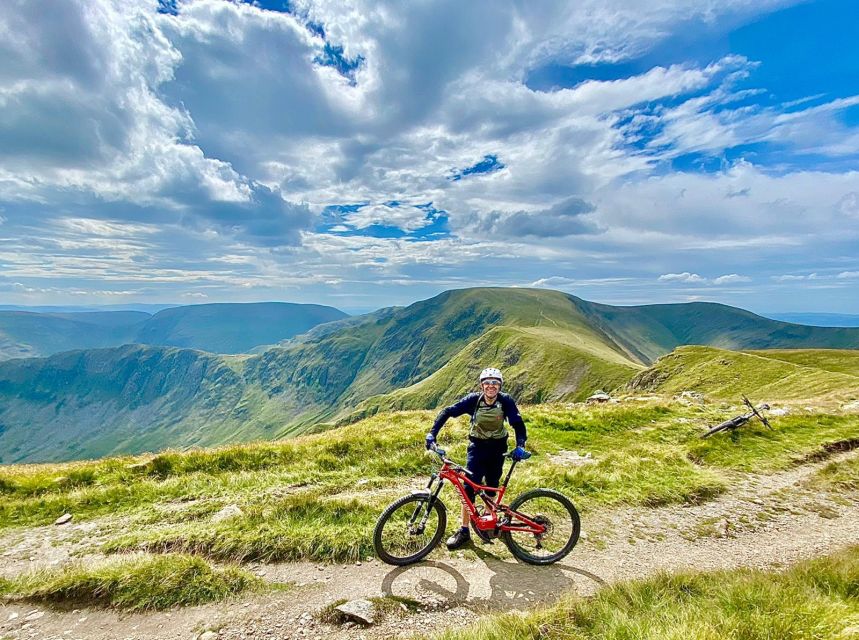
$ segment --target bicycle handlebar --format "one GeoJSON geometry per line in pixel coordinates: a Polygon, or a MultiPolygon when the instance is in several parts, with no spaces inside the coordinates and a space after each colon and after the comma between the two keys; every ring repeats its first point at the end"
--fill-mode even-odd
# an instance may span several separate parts
{"type": "Polygon", "coordinates": [[[456,470],[460,470],[464,471],[466,468],[462,467],[446,457],[446,451],[440,447],[435,443],[431,443],[430,450],[434,452],[438,456],[442,462],[451,466],[456,470]]]}
{"type": "MultiPolygon", "coordinates": [[[[446,451],[433,442],[430,447],[431,451],[438,455],[442,462],[449,464],[456,469],[465,471],[465,468],[446,457],[446,451]]],[[[516,463],[528,458],[524,458],[521,460],[514,460],[512,456],[512,452],[507,452],[503,457],[514,461],[516,463]]]]}

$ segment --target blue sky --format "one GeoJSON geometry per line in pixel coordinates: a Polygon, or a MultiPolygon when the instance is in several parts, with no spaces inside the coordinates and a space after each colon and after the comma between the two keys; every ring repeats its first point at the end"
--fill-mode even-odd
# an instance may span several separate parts
{"type": "Polygon", "coordinates": [[[351,310],[409,303],[451,288],[486,285],[549,287],[613,305],[713,300],[765,313],[806,311],[859,313],[859,49],[855,36],[859,3],[846,0],[790,1],[690,0],[543,2],[340,2],[303,0],[248,3],[219,0],[68,2],[47,13],[27,0],[12,0],[0,8],[0,143],[0,304],[100,304],[282,300],[325,303],[351,310]]]}

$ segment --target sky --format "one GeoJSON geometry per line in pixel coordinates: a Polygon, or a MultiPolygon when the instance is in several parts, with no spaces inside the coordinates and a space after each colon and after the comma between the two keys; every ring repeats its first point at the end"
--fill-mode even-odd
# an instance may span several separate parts
{"type": "Polygon", "coordinates": [[[0,304],[36,305],[235,302],[272,300],[323,303],[353,312],[409,303],[454,288],[481,286],[543,287],[614,305],[716,301],[763,313],[800,312],[859,313],[859,2],[852,0],[701,0],[457,1],[271,0],[250,3],[221,0],[74,0],[46,5],[26,0],[0,2],[0,304]]]}

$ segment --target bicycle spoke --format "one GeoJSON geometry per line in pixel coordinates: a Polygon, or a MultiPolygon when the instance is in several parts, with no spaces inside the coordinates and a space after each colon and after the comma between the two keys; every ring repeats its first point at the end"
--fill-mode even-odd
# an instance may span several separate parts
{"type": "MultiPolygon", "coordinates": [[[[539,558],[552,556],[558,553],[567,545],[574,533],[575,524],[572,519],[567,507],[556,499],[549,496],[539,496],[527,500],[517,508],[517,511],[531,520],[546,527],[546,532],[542,535],[521,531],[510,531],[509,535],[514,544],[530,555],[539,558]]],[[[514,516],[511,521],[511,526],[525,526],[523,521],[514,516]]]]}
{"type": "Polygon", "coordinates": [[[423,525],[422,523],[427,514],[428,501],[421,500],[417,502],[408,502],[393,511],[383,526],[382,537],[384,548],[391,556],[403,558],[413,555],[421,551],[431,544],[434,536],[440,525],[437,512],[433,509],[423,525]]]}

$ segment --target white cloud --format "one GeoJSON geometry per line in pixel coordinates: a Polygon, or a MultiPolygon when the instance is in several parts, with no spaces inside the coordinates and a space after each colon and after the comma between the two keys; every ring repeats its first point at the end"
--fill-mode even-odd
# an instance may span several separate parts
{"type": "Polygon", "coordinates": [[[859,278],[859,271],[845,271],[839,273],[836,277],[840,279],[854,279],[859,278]]]}
{"type": "Polygon", "coordinates": [[[155,225],[112,222],[82,218],[62,218],[57,221],[57,225],[69,231],[84,235],[103,237],[125,237],[139,235],[151,235],[159,232],[159,228],[155,225]]]}
{"type": "Polygon", "coordinates": [[[183,104],[164,101],[162,90],[185,60],[163,28],[166,18],[158,16],[156,0],[141,2],[118,0],[114,2],[72,2],[47,12],[29,2],[13,2],[0,7],[0,29],[10,36],[4,41],[4,71],[0,78],[0,159],[10,180],[0,182],[0,199],[39,204],[40,215],[50,218],[63,208],[84,209],[90,218],[161,218],[193,226],[203,219],[255,236],[263,232],[271,241],[288,243],[296,238],[295,229],[307,224],[309,217],[304,208],[284,202],[278,193],[237,172],[229,162],[208,156],[193,141],[197,125],[183,104]]]}
{"type": "Polygon", "coordinates": [[[541,278],[530,283],[528,286],[541,288],[544,287],[551,288],[568,286],[576,282],[571,278],[556,276],[550,276],[552,277],[541,278]]]}
{"type": "Polygon", "coordinates": [[[386,204],[376,204],[361,207],[358,211],[349,213],[343,217],[344,223],[357,229],[364,229],[372,225],[379,225],[395,227],[407,232],[415,231],[431,224],[432,220],[428,219],[426,210],[415,206],[404,204],[393,206],[386,204]]]}
{"type": "Polygon", "coordinates": [[[732,55],[653,68],[614,81],[586,81],[572,88],[535,90],[526,81],[539,65],[624,61],[696,25],[717,32],[793,2],[659,0],[645,4],[624,0],[530,3],[353,3],[307,0],[292,3],[293,13],[267,11],[251,4],[207,0],[179,3],[179,16],[157,14],[155,0],[70,2],[50,13],[22,0],[0,7],[0,55],[0,201],[4,234],[0,246],[5,275],[26,285],[88,277],[97,282],[164,284],[179,298],[191,282],[215,297],[214,287],[276,291],[278,287],[368,287],[372,283],[469,284],[474,265],[493,264],[497,280],[544,286],[621,288],[644,298],[656,272],[661,282],[726,284],[747,276],[700,277],[735,270],[784,289],[791,282],[778,274],[807,274],[821,254],[832,256],[826,274],[853,273],[857,265],[859,173],[761,168],[749,157],[706,175],[668,170],[668,160],[692,150],[718,155],[729,144],[778,140],[787,150],[843,156],[859,147],[859,139],[838,118],[857,98],[795,101],[790,106],[739,107],[738,79],[755,79],[756,62],[732,55]],[[382,224],[414,233],[431,223],[420,203],[447,211],[449,230],[427,243],[344,234],[382,224]],[[363,59],[351,82],[331,67],[315,63],[326,42],[363,59]],[[326,205],[372,203],[342,216],[327,234],[311,230],[326,205]],[[490,153],[505,169],[450,181],[451,170],[472,165],[490,153]],[[305,27],[306,19],[324,25],[326,40],[305,27]]]}
{"type": "Polygon", "coordinates": [[[571,288],[613,285],[629,283],[634,282],[634,278],[613,277],[607,278],[572,278],[560,276],[552,276],[545,278],[541,278],[532,282],[526,286],[530,287],[545,288],[571,288]]]}
{"type": "Polygon", "coordinates": [[[744,282],[751,282],[752,280],[750,277],[736,274],[727,274],[714,278],[712,282],[716,285],[728,284],[744,282]]]}
{"type": "Polygon", "coordinates": [[[699,283],[706,282],[706,279],[695,273],[685,272],[680,273],[671,273],[660,275],[658,279],[659,281],[668,282],[676,282],[699,283]]]}
{"type": "Polygon", "coordinates": [[[852,191],[846,194],[839,200],[836,206],[838,212],[847,218],[859,220],[859,192],[852,191]]]}

